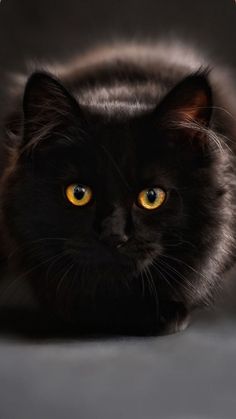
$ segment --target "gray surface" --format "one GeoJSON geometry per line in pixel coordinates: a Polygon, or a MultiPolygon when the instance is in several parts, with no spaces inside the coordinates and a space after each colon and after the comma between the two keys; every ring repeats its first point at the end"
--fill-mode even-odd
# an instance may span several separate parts
{"type": "Polygon", "coordinates": [[[235,269],[225,279],[226,288],[218,300],[214,309],[195,313],[192,323],[186,331],[178,334],[160,337],[132,338],[123,337],[105,338],[81,338],[62,335],[60,331],[51,333],[52,325],[33,310],[34,305],[29,292],[26,299],[27,290],[18,287],[13,293],[8,281],[0,289],[0,367],[0,419],[75,419],[157,419],[236,419],[236,294],[235,269]],[[13,306],[12,295],[18,296],[17,309],[13,306]],[[26,303],[19,307],[19,301],[26,303]],[[6,312],[3,307],[8,302],[6,312]]]}
{"type": "Polygon", "coordinates": [[[0,351],[0,377],[1,383],[0,400],[0,419],[16,419],[89,418],[104,419],[108,418],[147,419],[156,418],[203,419],[207,418],[236,419],[236,318],[227,318],[222,313],[214,316],[209,314],[197,319],[188,330],[183,333],[164,337],[150,338],[107,340],[102,339],[77,341],[72,340],[50,341],[38,343],[1,340],[0,351]]]}

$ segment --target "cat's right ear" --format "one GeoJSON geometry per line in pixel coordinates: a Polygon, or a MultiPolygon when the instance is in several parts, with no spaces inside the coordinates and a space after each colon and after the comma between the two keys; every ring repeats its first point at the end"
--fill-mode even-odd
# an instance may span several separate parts
{"type": "Polygon", "coordinates": [[[178,83],[167,95],[158,106],[159,121],[166,126],[170,126],[184,128],[195,124],[196,127],[208,127],[211,121],[212,109],[212,94],[211,87],[208,81],[207,72],[198,72],[187,77],[178,83]]]}
{"type": "Polygon", "coordinates": [[[33,146],[45,139],[54,131],[60,133],[68,124],[73,123],[78,115],[79,109],[79,105],[75,99],[59,81],[47,73],[41,72],[35,72],[29,79],[26,85],[23,101],[24,125],[24,144],[28,146],[32,145],[33,146]]]}

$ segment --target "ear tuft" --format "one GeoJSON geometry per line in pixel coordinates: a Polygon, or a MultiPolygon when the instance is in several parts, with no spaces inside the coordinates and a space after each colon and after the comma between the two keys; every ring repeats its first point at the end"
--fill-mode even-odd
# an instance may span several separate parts
{"type": "Polygon", "coordinates": [[[206,126],[208,126],[210,122],[212,111],[212,93],[211,88],[207,79],[207,72],[205,71],[188,76],[174,87],[166,96],[158,107],[159,115],[166,121],[180,124],[186,122],[194,122],[206,126]]]}
{"type": "Polygon", "coordinates": [[[42,139],[42,137],[46,137],[53,129],[58,128],[69,122],[73,117],[78,109],[78,104],[74,98],[59,81],[47,73],[41,72],[35,72],[29,79],[26,85],[23,101],[24,123],[24,137],[26,142],[42,139]]]}

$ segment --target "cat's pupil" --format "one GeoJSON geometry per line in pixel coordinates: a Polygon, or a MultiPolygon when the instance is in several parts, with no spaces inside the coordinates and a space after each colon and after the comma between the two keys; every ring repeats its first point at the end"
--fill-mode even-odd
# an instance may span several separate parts
{"type": "Polygon", "coordinates": [[[83,199],[83,198],[85,194],[85,188],[83,186],[79,185],[77,185],[74,189],[74,195],[77,200],[79,200],[83,199]]]}
{"type": "Polygon", "coordinates": [[[150,203],[154,203],[157,197],[157,194],[155,190],[153,189],[149,189],[147,192],[147,198],[150,203]]]}

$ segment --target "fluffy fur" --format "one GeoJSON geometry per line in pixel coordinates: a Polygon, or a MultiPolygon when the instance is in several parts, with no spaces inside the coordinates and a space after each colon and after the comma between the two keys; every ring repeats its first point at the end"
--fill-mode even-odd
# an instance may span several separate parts
{"type": "Polygon", "coordinates": [[[23,81],[9,102],[11,109],[3,119],[2,129],[1,200],[1,222],[2,252],[8,267],[20,280],[27,279],[42,305],[74,325],[78,330],[138,333],[155,333],[176,331],[186,326],[189,313],[197,306],[210,303],[223,281],[223,275],[235,262],[235,204],[236,190],[235,141],[236,135],[234,89],[228,77],[205,60],[180,46],[162,45],[120,45],[115,47],[98,49],[63,66],[35,72],[27,82],[23,81]],[[137,195],[143,188],[160,186],[167,192],[167,199],[162,207],[154,211],[146,211],[137,205],[137,195]],[[73,207],[65,198],[65,187],[74,182],[89,185],[94,191],[94,200],[84,208],[73,207]]]}

